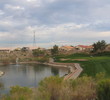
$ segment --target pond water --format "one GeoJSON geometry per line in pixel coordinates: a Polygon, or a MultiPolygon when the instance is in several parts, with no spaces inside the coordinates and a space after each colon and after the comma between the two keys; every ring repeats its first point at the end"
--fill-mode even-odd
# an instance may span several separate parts
{"type": "Polygon", "coordinates": [[[7,93],[8,93],[9,90],[11,86],[20,85],[18,86],[34,87],[38,86],[39,82],[45,78],[46,77],[52,76],[56,76],[57,75],[61,77],[68,73],[68,70],[64,68],[57,68],[45,65],[29,64],[24,64],[20,65],[14,65],[0,66],[0,71],[6,72],[5,73],[4,75],[0,77],[0,83],[3,84],[3,88],[1,89],[0,90],[0,94],[7,93]]]}

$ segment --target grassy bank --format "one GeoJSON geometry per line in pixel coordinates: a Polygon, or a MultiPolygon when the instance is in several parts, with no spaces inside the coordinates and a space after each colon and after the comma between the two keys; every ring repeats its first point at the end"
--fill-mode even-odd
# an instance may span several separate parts
{"type": "Polygon", "coordinates": [[[56,56],[56,58],[55,56],[56,62],[71,63],[80,63],[82,68],[84,69],[84,70],[81,75],[81,76],[85,74],[89,76],[93,76],[94,77],[97,73],[104,72],[106,75],[106,77],[110,77],[110,56],[109,55],[103,56],[105,55],[101,56],[93,56],[86,54],[74,54],[72,55],[64,55],[56,56]],[[80,61],[83,60],[85,61],[80,61]]]}

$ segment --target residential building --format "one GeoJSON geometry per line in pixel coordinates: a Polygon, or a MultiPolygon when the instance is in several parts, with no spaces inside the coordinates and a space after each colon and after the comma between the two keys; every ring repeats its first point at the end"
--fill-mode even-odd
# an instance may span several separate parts
{"type": "Polygon", "coordinates": [[[75,50],[84,51],[92,51],[93,50],[93,46],[91,44],[90,46],[84,45],[79,45],[75,47],[77,49],[75,50]]]}
{"type": "Polygon", "coordinates": [[[63,46],[58,49],[61,51],[70,51],[75,50],[75,47],[71,46],[63,46]]]}
{"type": "Polygon", "coordinates": [[[4,52],[9,53],[10,51],[10,49],[6,48],[0,48],[0,52],[4,52]]]}
{"type": "Polygon", "coordinates": [[[105,51],[110,51],[110,45],[109,43],[105,49],[105,51]]]}
{"type": "Polygon", "coordinates": [[[31,49],[28,47],[24,47],[20,50],[23,51],[29,51],[31,49]]]}

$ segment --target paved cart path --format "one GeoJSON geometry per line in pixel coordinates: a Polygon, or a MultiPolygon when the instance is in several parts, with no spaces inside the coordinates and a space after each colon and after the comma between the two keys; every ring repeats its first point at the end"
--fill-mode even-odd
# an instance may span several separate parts
{"type": "Polygon", "coordinates": [[[58,67],[64,67],[69,69],[69,71],[68,76],[67,74],[64,78],[64,80],[72,79],[75,79],[80,75],[83,70],[80,65],[79,63],[59,63],[53,62],[55,63],[44,63],[47,65],[58,67]]]}
{"type": "Polygon", "coordinates": [[[83,70],[80,65],[81,64],[75,63],[74,64],[75,69],[74,67],[73,69],[73,66],[69,66],[71,67],[71,73],[65,76],[64,80],[71,79],[75,79],[80,75],[83,70]]]}

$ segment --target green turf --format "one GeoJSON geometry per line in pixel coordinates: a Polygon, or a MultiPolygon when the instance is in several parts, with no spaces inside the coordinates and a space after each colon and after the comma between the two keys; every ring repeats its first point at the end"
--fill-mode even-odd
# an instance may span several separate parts
{"type": "Polygon", "coordinates": [[[104,72],[108,78],[109,76],[110,78],[110,56],[93,56],[85,54],[72,54],[74,55],[65,56],[63,55],[55,57],[57,62],[70,63],[75,63],[73,62],[77,63],[81,63],[80,64],[83,69],[83,71],[81,75],[81,76],[87,74],[85,75],[92,76],[94,77],[97,73],[104,72]],[[72,61],[74,59],[86,59],[89,61],[74,61],[76,60],[72,61]],[[70,59],[66,61],[61,61],[60,59],[70,59]]]}

